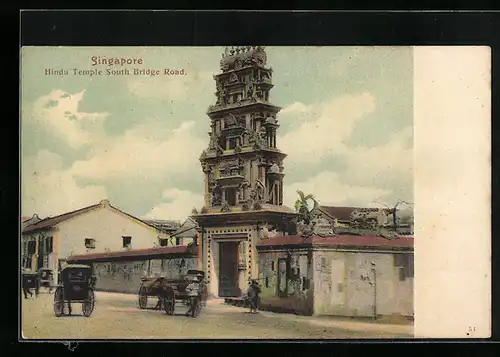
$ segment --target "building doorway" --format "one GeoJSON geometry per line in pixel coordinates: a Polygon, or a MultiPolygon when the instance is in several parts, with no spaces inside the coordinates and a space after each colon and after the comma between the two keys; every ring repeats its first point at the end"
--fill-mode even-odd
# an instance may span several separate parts
{"type": "Polygon", "coordinates": [[[238,286],[238,250],[239,242],[219,242],[219,297],[231,297],[240,296],[241,291],[238,286]]]}
{"type": "Polygon", "coordinates": [[[38,240],[38,253],[37,266],[37,270],[44,267],[45,257],[45,241],[43,237],[39,237],[38,240]]]}
{"type": "Polygon", "coordinates": [[[289,264],[289,260],[286,258],[282,258],[278,259],[278,271],[277,278],[278,282],[277,286],[278,290],[278,296],[282,297],[286,297],[287,296],[288,288],[288,278],[289,264]]]}

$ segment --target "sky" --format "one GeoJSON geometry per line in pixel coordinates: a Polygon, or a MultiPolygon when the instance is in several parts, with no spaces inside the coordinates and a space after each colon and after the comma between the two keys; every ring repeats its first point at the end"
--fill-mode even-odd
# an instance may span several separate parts
{"type": "MultiPolygon", "coordinates": [[[[140,218],[185,220],[195,206],[199,210],[203,204],[203,176],[199,159],[201,152],[208,147],[209,119],[205,111],[216,101],[213,75],[220,72],[219,63],[224,47],[24,47],[21,56],[21,210],[22,216],[54,216],[108,199],[112,205],[140,218]],[[74,76],[72,69],[97,69],[161,69],[160,76],[120,75],[74,76]],[[92,66],[91,56],[114,58],[143,58],[143,65],[107,66],[92,66]],[[164,76],[164,68],[184,69],[184,76],[164,76]],[[45,69],[69,69],[68,75],[45,75],[45,69]]],[[[400,200],[413,202],[413,59],[411,47],[266,47],[268,66],[272,67],[274,87],[270,95],[271,103],[280,107],[277,146],[289,156],[285,159],[284,204],[292,208],[299,190],[313,194],[321,205],[354,206],[393,205],[400,200]]]]}

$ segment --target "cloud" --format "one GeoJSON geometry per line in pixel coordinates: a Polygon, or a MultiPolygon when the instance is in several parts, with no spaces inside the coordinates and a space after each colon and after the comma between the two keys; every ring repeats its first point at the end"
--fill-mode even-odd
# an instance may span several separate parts
{"type": "Polygon", "coordinates": [[[390,191],[377,188],[353,185],[342,183],[339,179],[339,174],[331,171],[325,170],[305,181],[301,182],[296,182],[284,185],[284,204],[292,208],[295,202],[298,197],[297,190],[301,190],[306,194],[312,193],[321,205],[336,205],[340,206],[348,204],[352,202],[358,202],[362,205],[364,204],[369,205],[373,201],[381,198],[391,192],[390,191]]]}
{"type": "Polygon", "coordinates": [[[310,112],[312,106],[310,105],[305,105],[304,103],[300,102],[294,102],[294,103],[290,105],[283,108],[280,113],[280,116],[288,114],[295,114],[306,113],[310,112]]]}
{"type": "Polygon", "coordinates": [[[413,163],[413,126],[408,126],[388,137],[385,144],[373,147],[365,146],[348,146],[346,143],[355,130],[356,124],[363,120],[376,109],[375,99],[369,92],[359,95],[347,95],[314,105],[307,105],[298,102],[284,108],[285,115],[295,118],[299,125],[295,125],[290,132],[284,134],[278,142],[278,147],[288,154],[285,164],[292,177],[295,173],[303,174],[302,168],[307,167],[311,172],[311,178],[287,185],[285,195],[289,195],[288,204],[295,202],[297,189],[313,193],[320,200],[325,200],[331,204],[341,204],[370,205],[375,199],[391,205],[399,198],[412,201],[413,163]],[[341,164],[342,171],[336,172],[326,171],[323,163],[333,158],[341,164]]]}
{"type": "Polygon", "coordinates": [[[103,122],[109,113],[90,113],[80,112],[78,108],[83,98],[85,91],[71,94],[65,92],[61,90],[54,90],[50,93],[37,99],[32,106],[29,106],[27,111],[23,113],[22,120],[29,125],[42,125],[57,137],[65,142],[76,150],[85,144],[90,144],[103,135],[103,122]]]}
{"type": "Polygon", "coordinates": [[[107,197],[106,190],[103,186],[93,186],[81,187],[76,184],[75,179],[71,171],[62,168],[62,157],[46,150],[40,150],[35,156],[24,158],[22,162],[22,176],[21,180],[22,190],[22,214],[29,216],[36,213],[41,217],[57,215],[97,203],[101,200],[107,197]]]}
{"type": "Polygon", "coordinates": [[[412,144],[413,132],[413,127],[409,126],[404,128],[398,132],[394,133],[386,144],[370,148],[364,147],[356,147],[346,150],[346,158],[349,163],[348,168],[343,172],[343,176],[350,182],[358,184],[372,184],[379,185],[384,181],[391,184],[413,177],[413,148],[412,144]]]}
{"type": "MultiPolygon", "coordinates": [[[[60,131],[48,130],[48,133],[77,147],[88,143],[87,151],[82,152],[86,157],[72,162],[71,167],[63,168],[63,157],[43,149],[32,157],[23,157],[23,213],[35,212],[41,215],[50,215],[62,213],[98,202],[107,196],[105,186],[111,183],[118,185],[122,182],[132,182],[139,179],[152,184],[164,184],[170,178],[178,181],[184,175],[188,175],[194,171],[200,175],[200,188],[202,179],[198,159],[200,154],[206,146],[206,141],[195,135],[195,121],[185,121],[172,130],[165,124],[165,118],[138,118],[138,124],[120,135],[109,136],[103,131],[94,136],[98,132],[95,127],[76,124],[71,120],[64,124],[69,136],[65,138],[60,131]],[[92,186],[79,187],[82,180],[103,183],[92,186]]],[[[41,125],[48,129],[54,128],[66,111],[67,116],[72,115],[91,123],[93,118],[105,118],[104,114],[99,113],[89,114],[78,112],[77,105],[83,99],[84,91],[71,95],[57,90],[39,99],[34,107],[50,111],[39,115],[41,125]]]]}
{"type": "Polygon", "coordinates": [[[160,179],[166,176],[192,171],[196,164],[200,154],[206,146],[206,141],[194,135],[192,131],[195,123],[191,121],[182,123],[179,127],[173,130],[167,130],[157,122],[150,124],[145,120],[142,125],[138,125],[127,131],[122,135],[108,138],[104,141],[97,143],[89,159],[77,161],[73,164],[72,172],[79,177],[90,179],[104,179],[142,176],[151,179],[160,179]]]}
{"type": "Polygon", "coordinates": [[[187,190],[181,190],[174,188],[164,190],[162,197],[168,202],[163,202],[154,207],[144,218],[155,219],[161,219],[178,220],[183,221],[191,214],[191,210],[195,207],[199,210],[203,205],[203,195],[199,193],[194,193],[187,190]]]}
{"type": "Polygon", "coordinates": [[[369,113],[375,111],[375,98],[369,93],[365,93],[360,95],[346,95],[331,100],[319,105],[319,114],[315,119],[313,109],[317,106],[306,106],[301,103],[295,103],[285,109],[285,113],[296,112],[302,113],[307,117],[296,126],[295,129],[283,135],[279,138],[278,145],[280,149],[288,154],[290,159],[294,161],[320,162],[325,156],[329,156],[334,152],[345,151],[344,141],[351,135],[355,123],[369,113]]]}
{"type": "Polygon", "coordinates": [[[190,99],[192,100],[201,94],[214,91],[215,84],[211,72],[196,71],[194,70],[190,71],[186,70],[186,75],[178,75],[174,76],[164,75],[162,71],[159,76],[152,77],[144,76],[131,76],[127,81],[127,87],[131,93],[141,98],[152,99],[168,99],[174,101],[184,101],[190,99]]]}

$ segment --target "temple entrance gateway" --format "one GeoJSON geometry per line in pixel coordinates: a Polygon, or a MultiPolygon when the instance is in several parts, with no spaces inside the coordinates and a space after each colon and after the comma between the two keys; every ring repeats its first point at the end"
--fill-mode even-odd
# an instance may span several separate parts
{"type": "Polygon", "coordinates": [[[239,277],[238,266],[238,250],[239,242],[231,241],[233,242],[219,242],[219,297],[228,297],[239,296],[241,293],[239,286],[238,275],[239,277]]]}
{"type": "Polygon", "coordinates": [[[283,181],[285,176],[283,162],[287,155],[278,148],[276,138],[279,126],[277,116],[281,108],[269,103],[269,93],[272,88],[272,69],[267,66],[267,54],[262,46],[243,46],[236,49],[227,48],[220,61],[221,72],[214,75],[215,103],[208,108],[209,142],[199,157],[204,178],[204,206],[192,216],[197,222],[202,232],[203,267],[211,294],[222,297],[240,296],[248,289],[248,279],[259,279],[258,258],[255,249],[256,243],[272,234],[284,235],[294,231],[294,224],[297,214],[290,208],[283,206],[283,181]]]}

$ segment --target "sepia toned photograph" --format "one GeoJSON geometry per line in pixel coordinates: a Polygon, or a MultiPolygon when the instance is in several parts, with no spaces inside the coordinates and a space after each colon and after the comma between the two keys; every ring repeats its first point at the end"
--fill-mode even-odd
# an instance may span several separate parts
{"type": "Polygon", "coordinates": [[[415,216],[414,123],[415,103],[414,46],[355,46],[295,47],[250,45],[219,47],[25,47],[21,48],[21,189],[20,249],[21,279],[21,333],[23,339],[159,339],[413,339],[415,319],[415,260],[415,216]]]}

